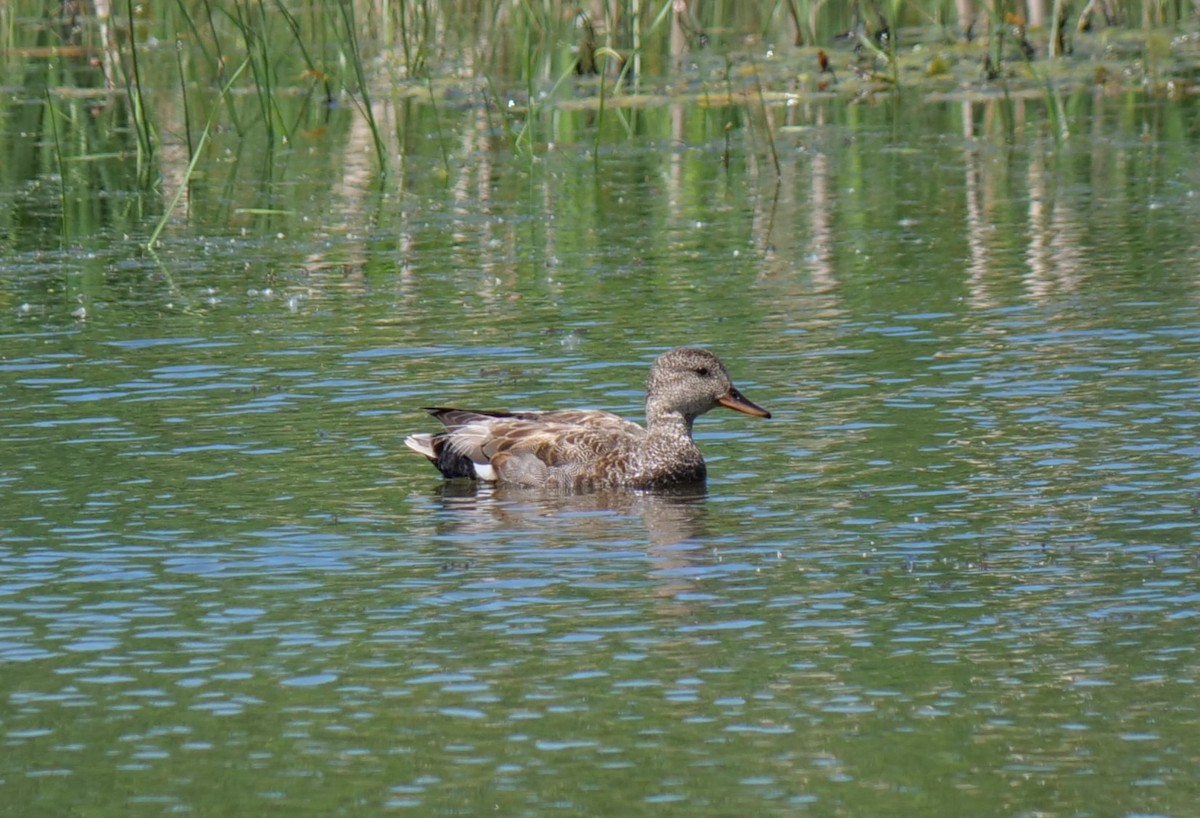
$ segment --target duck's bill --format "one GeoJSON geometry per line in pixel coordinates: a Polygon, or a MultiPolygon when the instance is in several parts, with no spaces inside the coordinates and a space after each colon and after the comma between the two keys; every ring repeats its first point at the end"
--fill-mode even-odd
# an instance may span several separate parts
{"type": "Polygon", "coordinates": [[[748,400],[735,388],[731,387],[727,393],[718,399],[718,403],[724,407],[756,417],[771,418],[770,412],[748,400]]]}

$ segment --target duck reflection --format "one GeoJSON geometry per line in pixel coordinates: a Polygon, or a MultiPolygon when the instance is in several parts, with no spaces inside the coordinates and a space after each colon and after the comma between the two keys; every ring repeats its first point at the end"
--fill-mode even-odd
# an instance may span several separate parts
{"type": "Polygon", "coordinates": [[[644,529],[650,550],[657,552],[706,537],[705,521],[707,492],[704,484],[681,486],[651,492],[615,489],[581,493],[562,493],[502,484],[491,484],[465,480],[448,480],[438,485],[431,499],[447,513],[440,515],[439,533],[473,536],[538,530],[550,538],[567,544],[584,540],[596,543],[612,542],[629,545],[629,531],[644,529]],[[630,522],[640,517],[640,526],[630,522]]]}

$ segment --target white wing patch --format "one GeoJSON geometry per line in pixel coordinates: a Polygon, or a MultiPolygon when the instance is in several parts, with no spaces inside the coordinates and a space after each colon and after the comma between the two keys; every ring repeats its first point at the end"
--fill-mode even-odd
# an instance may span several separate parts
{"type": "Polygon", "coordinates": [[[427,434],[414,434],[406,437],[404,442],[410,448],[432,460],[436,457],[433,451],[431,439],[433,435],[427,434]]]}

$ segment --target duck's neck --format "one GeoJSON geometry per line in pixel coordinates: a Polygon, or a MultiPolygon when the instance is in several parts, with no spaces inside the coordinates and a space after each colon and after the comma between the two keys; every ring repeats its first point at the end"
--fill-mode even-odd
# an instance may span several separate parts
{"type": "Polygon", "coordinates": [[[693,418],[677,411],[661,410],[647,406],[647,422],[648,436],[641,450],[641,481],[650,487],[705,480],[706,471],[702,455],[692,439],[693,418]]]}
{"type": "Polygon", "coordinates": [[[676,410],[666,409],[647,403],[646,411],[648,432],[654,437],[675,438],[693,445],[692,440],[694,418],[686,415],[676,410]]]}

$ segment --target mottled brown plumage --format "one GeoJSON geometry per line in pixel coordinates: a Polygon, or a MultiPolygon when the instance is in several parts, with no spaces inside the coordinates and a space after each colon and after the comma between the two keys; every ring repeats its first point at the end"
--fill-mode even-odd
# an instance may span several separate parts
{"type": "Polygon", "coordinates": [[[431,461],[447,478],[461,477],[529,486],[581,490],[603,487],[658,488],[705,480],[705,463],[691,435],[694,418],[720,405],[754,416],[770,417],[770,413],[743,397],[733,385],[721,361],[704,349],[680,347],[661,355],[652,366],[647,385],[646,428],[611,413],[592,410],[565,410],[542,412],[494,412],[432,407],[428,411],[446,427],[442,433],[409,435],[405,444],[431,461]]]}

